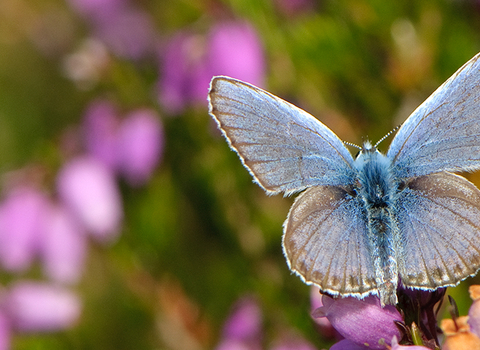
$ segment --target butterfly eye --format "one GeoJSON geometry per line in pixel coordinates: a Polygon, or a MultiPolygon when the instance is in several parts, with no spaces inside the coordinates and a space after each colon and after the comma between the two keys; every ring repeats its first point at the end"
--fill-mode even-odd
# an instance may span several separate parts
{"type": "Polygon", "coordinates": [[[358,195],[358,189],[361,185],[359,181],[357,181],[355,185],[356,186],[351,186],[343,187],[343,190],[350,196],[354,198],[358,195]]]}
{"type": "Polygon", "coordinates": [[[407,186],[406,182],[403,181],[399,183],[397,189],[398,192],[400,192],[404,190],[407,186]]]}

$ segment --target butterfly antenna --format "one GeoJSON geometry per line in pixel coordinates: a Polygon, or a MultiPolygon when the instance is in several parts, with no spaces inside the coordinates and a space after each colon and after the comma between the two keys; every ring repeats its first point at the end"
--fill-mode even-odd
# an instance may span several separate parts
{"type": "Polygon", "coordinates": [[[362,147],[359,146],[353,143],[347,142],[348,141],[343,141],[344,144],[350,146],[351,146],[360,150],[362,150],[362,147]]]}
{"type": "Polygon", "coordinates": [[[387,138],[393,133],[395,132],[399,129],[401,125],[398,125],[384,136],[376,143],[374,147],[377,148],[378,145],[387,138]]]}

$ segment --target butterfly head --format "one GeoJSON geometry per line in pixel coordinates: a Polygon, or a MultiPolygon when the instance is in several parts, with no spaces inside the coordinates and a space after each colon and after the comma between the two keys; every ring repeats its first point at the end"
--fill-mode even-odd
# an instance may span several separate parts
{"type": "Polygon", "coordinates": [[[371,144],[371,142],[367,140],[367,141],[364,142],[362,148],[361,153],[365,153],[378,151],[377,150],[375,146],[371,144]]]}
{"type": "Polygon", "coordinates": [[[368,164],[374,163],[380,166],[388,166],[388,161],[387,157],[380,152],[377,148],[376,145],[372,145],[370,141],[365,141],[363,145],[362,144],[362,149],[358,153],[355,159],[355,165],[358,170],[363,169],[368,164]]]}

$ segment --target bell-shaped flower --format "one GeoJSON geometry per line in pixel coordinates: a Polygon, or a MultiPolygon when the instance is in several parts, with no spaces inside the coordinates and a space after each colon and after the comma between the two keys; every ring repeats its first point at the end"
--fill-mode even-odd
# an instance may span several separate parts
{"type": "Polygon", "coordinates": [[[239,21],[226,21],[215,24],[211,30],[208,41],[208,61],[213,75],[225,75],[245,81],[258,86],[263,86],[265,77],[265,63],[263,46],[257,33],[252,25],[247,22],[239,21]]]}
{"type": "Polygon", "coordinates": [[[28,332],[51,331],[56,331],[72,327],[79,317],[81,312],[81,303],[77,296],[66,288],[45,283],[25,281],[19,281],[10,287],[4,300],[4,312],[8,317],[13,328],[18,331],[28,332]]]}
{"type": "Polygon", "coordinates": [[[78,157],[67,162],[58,174],[57,183],[58,193],[63,201],[79,221],[96,239],[102,242],[106,242],[111,241],[116,238],[119,232],[119,228],[123,215],[121,197],[113,173],[104,165],[93,157],[78,157]]]}
{"type": "Polygon", "coordinates": [[[96,100],[90,104],[85,113],[82,130],[84,135],[84,139],[85,147],[88,153],[103,163],[112,170],[117,166],[117,131],[120,123],[115,106],[111,102],[103,100],[96,100]]]}
{"type": "Polygon", "coordinates": [[[164,136],[162,126],[158,117],[154,111],[146,109],[141,109],[133,112],[124,119],[118,132],[117,139],[118,164],[119,170],[130,184],[134,186],[141,185],[148,181],[159,162],[163,151],[164,136]]]}
{"type": "Polygon", "coordinates": [[[45,275],[50,279],[57,282],[70,284],[78,282],[82,274],[87,247],[86,235],[83,228],[72,216],[70,212],[60,205],[52,204],[46,214],[45,221],[45,227],[40,245],[40,255],[42,259],[45,275]]]}
{"type": "Polygon", "coordinates": [[[245,297],[237,302],[224,325],[221,342],[216,348],[216,350],[238,349],[253,350],[261,350],[262,326],[262,314],[259,306],[255,299],[249,297],[245,297]]]}
{"type": "Polygon", "coordinates": [[[360,346],[367,346],[371,349],[385,349],[385,344],[390,345],[394,336],[400,337],[401,334],[394,321],[403,321],[402,317],[396,308],[392,305],[388,305],[382,308],[378,296],[369,296],[362,300],[353,297],[349,297],[334,299],[325,295],[322,298],[324,306],[314,311],[313,317],[326,317],[337,331],[346,339],[360,346]]]}
{"type": "Polygon", "coordinates": [[[0,262],[3,268],[8,271],[17,272],[23,271],[27,269],[37,254],[39,241],[41,237],[44,226],[45,211],[48,206],[48,199],[36,189],[27,187],[21,187],[10,190],[6,197],[0,205],[0,262]]]}

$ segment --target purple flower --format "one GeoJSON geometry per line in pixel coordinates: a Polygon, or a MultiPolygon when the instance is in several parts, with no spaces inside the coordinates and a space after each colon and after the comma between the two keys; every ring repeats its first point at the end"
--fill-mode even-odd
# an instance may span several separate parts
{"type": "Polygon", "coordinates": [[[163,149],[163,130],[158,117],[152,110],[143,109],[132,112],[122,123],[117,136],[118,167],[120,172],[123,173],[128,182],[134,186],[143,184],[149,179],[160,160],[163,149]]]}
{"type": "Polygon", "coordinates": [[[330,349],[331,350],[367,350],[370,348],[369,347],[362,345],[360,345],[352,341],[347,339],[343,339],[333,345],[330,349]]]}
{"type": "Polygon", "coordinates": [[[8,291],[3,302],[4,307],[3,311],[8,318],[10,323],[15,330],[28,332],[49,331],[55,331],[71,327],[78,318],[81,311],[81,304],[77,296],[68,290],[62,287],[44,283],[21,281],[11,286],[8,291]]]}
{"type": "Polygon", "coordinates": [[[11,335],[11,326],[8,318],[4,313],[0,312],[0,350],[6,350],[10,349],[11,335]]]}
{"type": "Polygon", "coordinates": [[[245,297],[237,302],[234,307],[224,326],[222,334],[222,339],[216,350],[238,349],[253,350],[261,350],[262,316],[261,311],[255,299],[249,297],[245,297]]]}
{"type": "Polygon", "coordinates": [[[235,304],[231,313],[224,325],[223,334],[226,337],[241,340],[246,340],[258,338],[261,334],[262,322],[262,316],[261,311],[256,301],[252,298],[247,297],[240,300],[235,304]]]}
{"type": "Polygon", "coordinates": [[[71,6],[90,23],[95,36],[106,44],[117,56],[129,59],[139,59],[145,56],[148,52],[152,50],[155,39],[154,29],[151,20],[148,14],[133,7],[129,1],[123,0],[70,0],[71,6]]]}
{"type": "Polygon", "coordinates": [[[240,21],[226,21],[215,24],[207,35],[203,36],[189,31],[178,32],[169,42],[161,56],[162,73],[159,85],[159,98],[162,104],[169,113],[180,113],[189,104],[200,101],[204,104],[210,81],[213,75],[227,75],[262,86],[264,82],[265,68],[264,54],[261,42],[254,28],[246,22],[240,21]]]}
{"type": "Polygon", "coordinates": [[[111,241],[117,237],[123,214],[121,202],[121,197],[112,172],[99,161],[91,157],[80,157],[72,160],[65,164],[58,175],[57,182],[57,186],[60,197],[84,227],[97,239],[104,242],[111,241]]]}
{"type": "Polygon", "coordinates": [[[10,271],[18,272],[26,270],[30,265],[36,254],[38,249],[38,245],[44,226],[44,221],[45,211],[48,206],[48,200],[44,195],[35,189],[27,187],[22,187],[11,190],[3,201],[0,206],[0,262],[5,270],[10,271]]]}
{"type": "Polygon", "coordinates": [[[137,60],[142,58],[153,51],[154,37],[154,29],[150,18],[145,12],[134,9],[127,9],[123,11],[112,12],[111,16],[97,22],[95,28],[95,32],[99,39],[103,41],[110,49],[114,54],[120,57],[137,60]]]}
{"type": "Polygon", "coordinates": [[[200,85],[204,87],[202,100],[205,100],[205,96],[211,75],[207,68],[207,63],[205,59],[205,46],[204,39],[200,36],[185,30],[176,33],[169,42],[161,53],[161,79],[159,85],[159,98],[162,104],[167,111],[172,114],[180,113],[184,108],[188,104],[201,98],[198,92],[194,93],[198,88],[192,88],[193,84],[200,85]]]}
{"type": "MultiPolygon", "coordinates": [[[[263,48],[260,40],[255,30],[249,23],[240,21],[225,21],[215,25],[211,30],[208,42],[208,61],[211,68],[212,75],[225,75],[245,81],[258,86],[264,86],[265,65],[263,48]]],[[[203,90],[204,95],[208,88],[208,84],[203,90]]]]}
{"type": "Polygon", "coordinates": [[[112,13],[117,12],[125,8],[127,1],[125,0],[69,0],[70,6],[77,12],[81,15],[87,18],[98,20],[108,17],[112,13]]]}
{"type": "MultiPolygon", "coordinates": [[[[326,317],[321,317],[319,318],[313,318],[314,322],[315,322],[320,333],[326,338],[333,338],[335,335],[335,330],[329,321],[326,317]]],[[[310,296],[311,312],[312,312],[319,308],[323,306],[322,298],[322,294],[320,293],[320,289],[316,286],[311,286],[310,292],[310,296]]]]}
{"type": "MultiPolygon", "coordinates": [[[[367,346],[357,344],[347,339],[345,339],[338,342],[331,347],[330,350],[368,350],[372,348],[367,346]]],[[[396,337],[394,335],[392,342],[391,348],[389,347],[383,349],[400,350],[432,350],[429,348],[424,346],[412,345],[399,345],[396,337]]]]}
{"type": "Polygon", "coordinates": [[[85,147],[89,154],[95,157],[112,170],[117,166],[117,131],[120,122],[118,118],[116,108],[110,101],[98,100],[90,104],[84,116],[83,128],[85,147]]]}
{"type": "Polygon", "coordinates": [[[431,342],[438,345],[439,343],[437,332],[438,328],[437,321],[436,305],[442,300],[446,292],[446,288],[439,288],[434,291],[428,291],[417,289],[406,288],[400,285],[397,290],[397,294],[399,301],[397,307],[401,309],[407,327],[411,327],[412,321],[416,324],[421,332],[423,340],[427,343],[431,342]]]}
{"type": "Polygon", "coordinates": [[[385,349],[384,343],[390,344],[394,336],[400,337],[401,335],[394,321],[403,321],[402,317],[394,306],[388,305],[382,308],[378,296],[369,296],[362,300],[350,297],[334,299],[324,295],[322,299],[324,306],[314,311],[313,317],[326,317],[337,331],[348,340],[360,346],[366,345],[371,349],[385,349]]]}
{"type": "Polygon", "coordinates": [[[71,216],[70,212],[61,206],[52,204],[46,214],[45,221],[45,229],[42,238],[40,251],[43,262],[43,267],[46,275],[51,280],[62,283],[75,283],[79,281],[83,268],[87,248],[85,232],[76,220],[71,216]]]}

